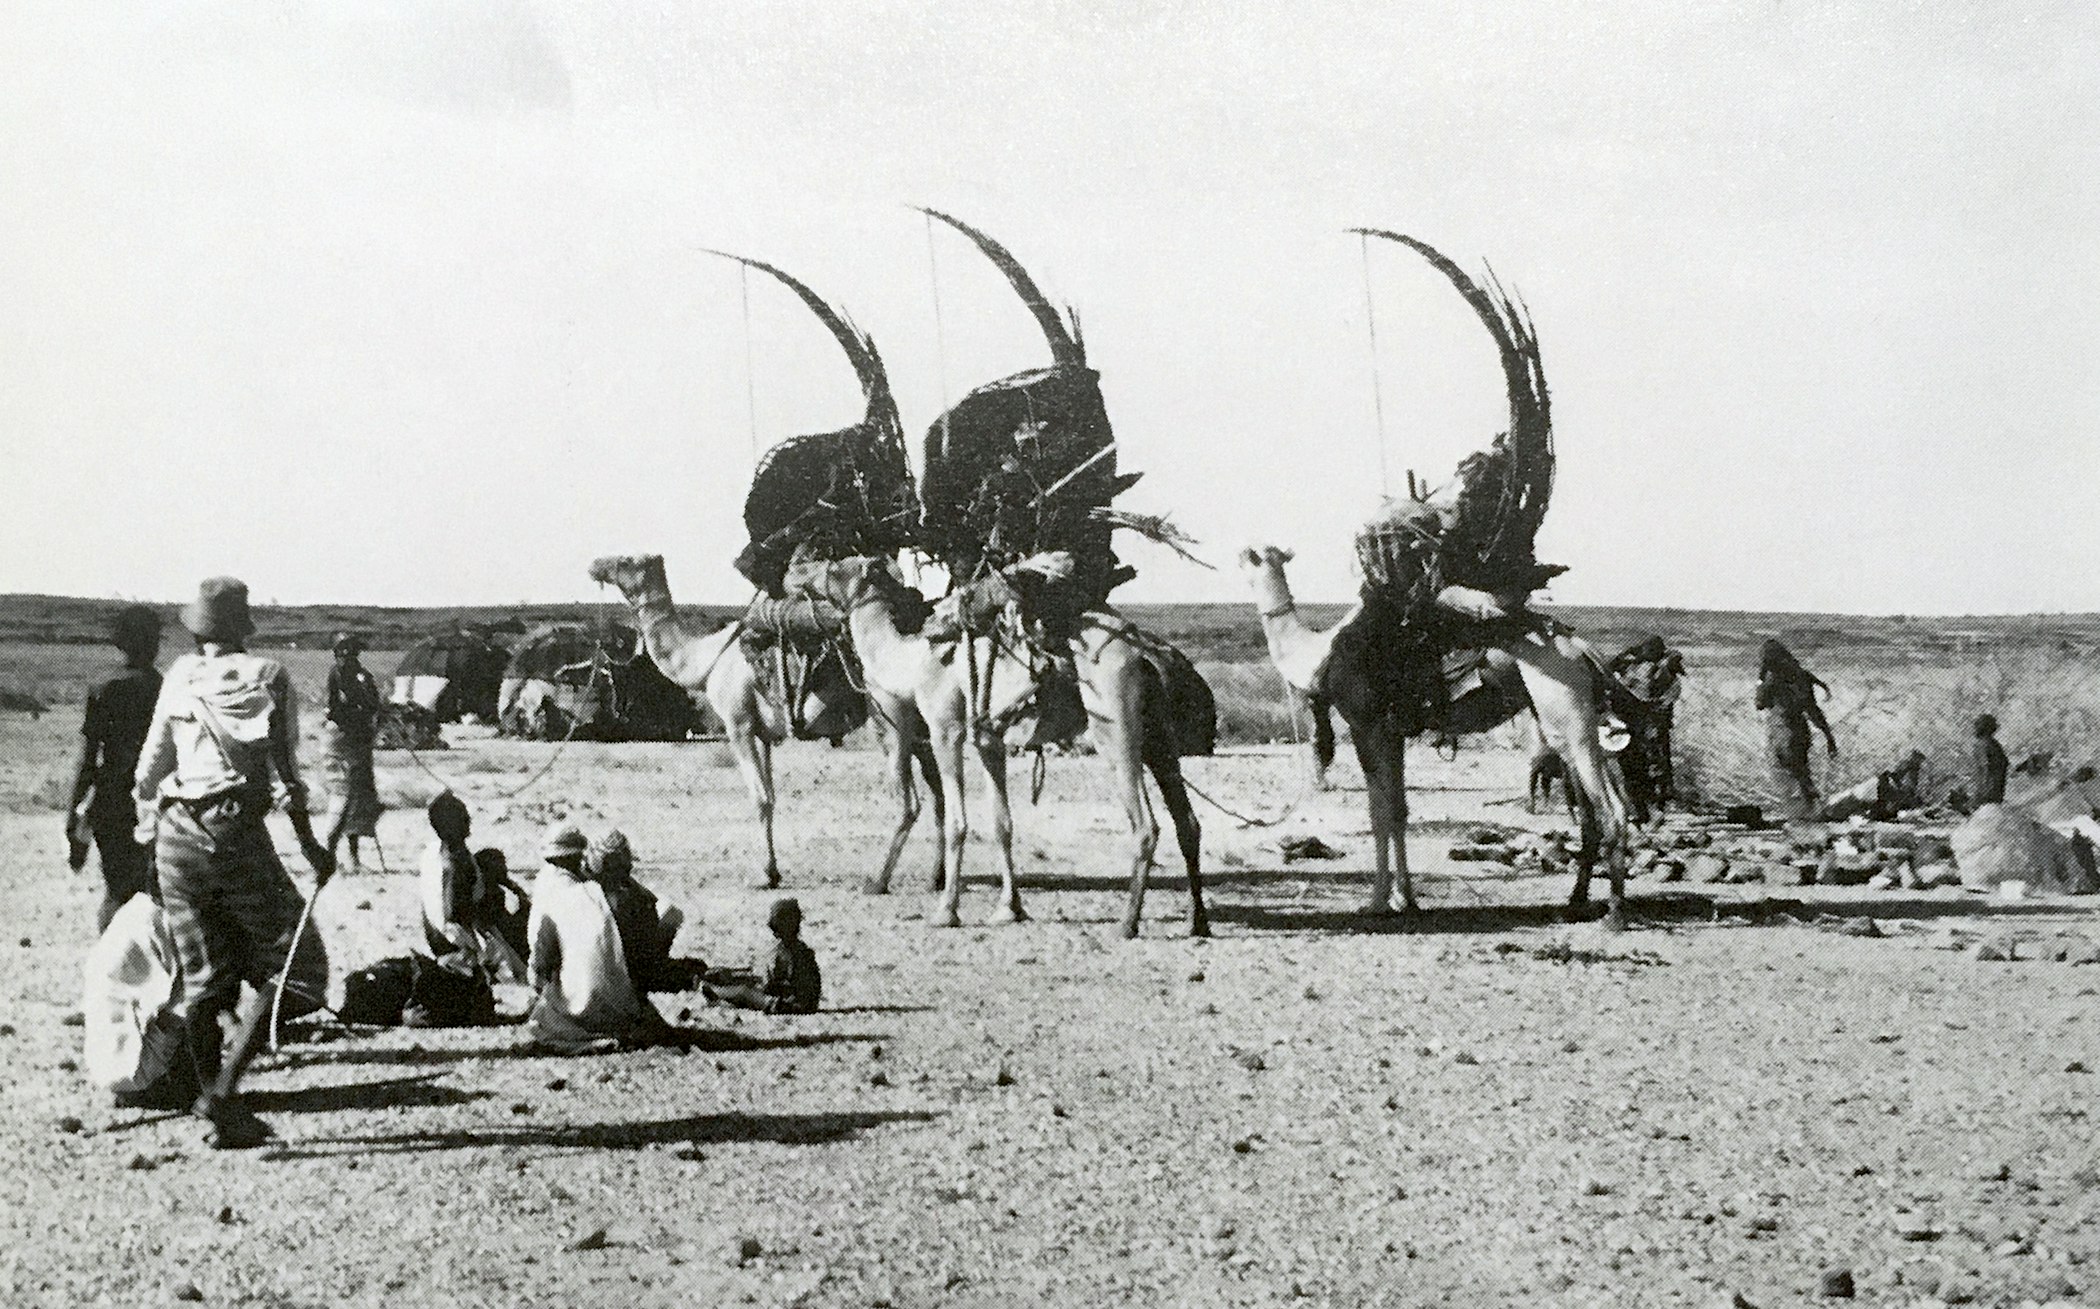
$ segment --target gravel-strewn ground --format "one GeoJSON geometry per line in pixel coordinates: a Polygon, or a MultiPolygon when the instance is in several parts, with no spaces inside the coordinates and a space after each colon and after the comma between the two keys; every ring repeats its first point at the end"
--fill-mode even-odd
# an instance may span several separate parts
{"type": "MultiPolygon", "coordinates": [[[[1446,864],[1435,829],[1414,844],[1432,911],[1420,932],[1358,917],[1369,876],[1360,793],[1318,795],[1281,828],[1249,831],[1205,809],[1217,939],[1184,940],[1179,877],[1156,883],[1142,941],[1118,940],[1123,837],[1097,762],[1054,761],[1041,806],[1015,811],[1031,924],[991,929],[990,850],[973,844],[965,929],[938,933],[920,922],[926,835],[907,854],[904,892],[882,901],[859,893],[889,820],[872,752],[797,745],[780,752],[783,862],[826,970],[827,1013],[799,1020],[695,1011],[708,1047],[583,1059],[525,1057],[515,1030],[387,1033],[293,1047],[250,1081],[284,1141],[264,1154],[212,1155],[189,1121],[114,1111],[76,1072],[78,968],[93,917],[91,878],[68,877],[48,796],[77,722],[71,707],[40,721],[0,719],[0,880],[12,918],[0,971],[0,1297],[10,1304],[538,1305],[1497,1304],[1788,1304],[1816,1298],[1822,1274],[1847,1269],[1863,1303],[2100,1301],[2100,1156],[2094,1152],[2095,969],[2035,959],[2060,932],[2100,935],[2077,902],[1991,908],[1955,890],[1921,894],[1633,884],[1648,913],[1624,936],[1559,921],[1563,879],[1489,880],[1495,866],[1446,864]],[[1317,832],[1348,857],[1286,867],[1264,841],[1317,832]],[[2009,931],[2030,961],[1979,963],[1958,947],[2009,931]],[[1837,930],[1858,913],[1879,915],[1880,938],[1837,930]]],[[[649,882],[696,914],[680,952],[730,962],[761,946],[755,829],[716,746],[572,746],[547,780],[507,808],[486,798],[522,780],[549,747],[475,739],[430,760],[474,804],[483,837],[524,858],[552,812],[629,831],[649,882]]],[[[319,919],[339,970],[405,950],[417,940],[412,863],[426,828],[412,809],[383,822],[391,874],[339,880],[319,919]]],[[[1549,823],[1492,800],[1521,791],[1520,756],[1471,751],[1450,764],[1414,751],[1417,819],[1549,823]]],[[[1302,764],[1278,753],[1193,762],[1191,776],[1230,805],[1273,811],[1301,790],[1302,764]]],[[[382,789],[397,802],[425,800],[435,787],[396,755],[382,762],[382,789]]]]}

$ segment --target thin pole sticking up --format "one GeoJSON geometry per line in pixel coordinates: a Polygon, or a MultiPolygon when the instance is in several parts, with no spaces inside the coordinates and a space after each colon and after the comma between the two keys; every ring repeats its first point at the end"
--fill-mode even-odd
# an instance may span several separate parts
{"type": "Polygon", "coordinates": [[[1382,495],[1390,498],[1391,492],[1385,418],[1383,413],[1381,371],[1376,329],[1375,310],[1368,253],[1368,235],[1359,233],[1367,319],[1375,419],[1382,495]]]}
{"type": "Polygon", "coordinates": [[[757,463],[759,447],[755,394],[755,375],[749,295],[749,266],[739,264],[746,368],[747,406],[753,463],[757,463]]]}
{"type": "Polygon", "coordinates": [[[947,452],[949,436],[949,411],[950,407],[945,367],[945,349],[943,319],[941,308],[933,217],[929,214],[924,216],[929,262],[929,274],[934,314],[937,360],[937,375],[940,389],[942,418],[941,446],[944,457],[947,452]]]}

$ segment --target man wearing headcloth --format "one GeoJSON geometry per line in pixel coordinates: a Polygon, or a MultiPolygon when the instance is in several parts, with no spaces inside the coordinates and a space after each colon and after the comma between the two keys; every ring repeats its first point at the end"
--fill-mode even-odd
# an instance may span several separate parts
{"type": "Polygon", "coordinates": [[[87,698],[67,815],[67,832],[73,868],[83,868],[90,836],[96,850],[105,889],[98,911],[97,932],[103,932],[120,907],[136,894],[154,894],[151,848],[137,841],[132,786],[140,751],[151,723],[162,680],[154,665],[161,641],[161,619],[152,608],[134,604],[115,615],[110,640],[125,657],[125,669],[95,686],[87,698]]]}

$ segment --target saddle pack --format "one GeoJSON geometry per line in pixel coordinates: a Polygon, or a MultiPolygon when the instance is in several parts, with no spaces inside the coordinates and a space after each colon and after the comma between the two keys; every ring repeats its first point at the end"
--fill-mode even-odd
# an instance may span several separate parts
{"type": "Polygon", "coordinates": [[[795,738],[840,740],[867,720],[868,708],[858,663],[845,636],[845,616],[829,601],[812,595],[778,599],[761,595],[753,600],[744,617],[740,641],[764,695],[785,710],[795,738]]]}

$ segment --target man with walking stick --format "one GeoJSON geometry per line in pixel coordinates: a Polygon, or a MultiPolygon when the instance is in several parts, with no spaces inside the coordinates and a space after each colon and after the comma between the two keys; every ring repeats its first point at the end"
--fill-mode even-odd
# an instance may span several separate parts
{"type": "Polygon", "coordinates": [[[183,1043],[202,1090],[190,1111],[210,1124],[207,1140],[214,1148],[251,1148],[268,1139],[271,1130],[238,1099],[238,1080],[268,1033],[277,980],[286,967],[302,913],[302,900],[275,851],[265,820],[274,800],[281,798],[317,877],[316,894],[333,872],[332,857],[313,835],[296,758],[297,710],[288,674],[280,663],[244,650],[253,629],[246,586],[235,578],[208,578],[181,617],[197,646],[166,672],[134,779],[142,833],[154,843],[165,915],[179,964],[166,1030],[183,1043]],[[238,1019],[230,1044],[222,1043],[219,1017],[232,1008],[238,1019]]]}

